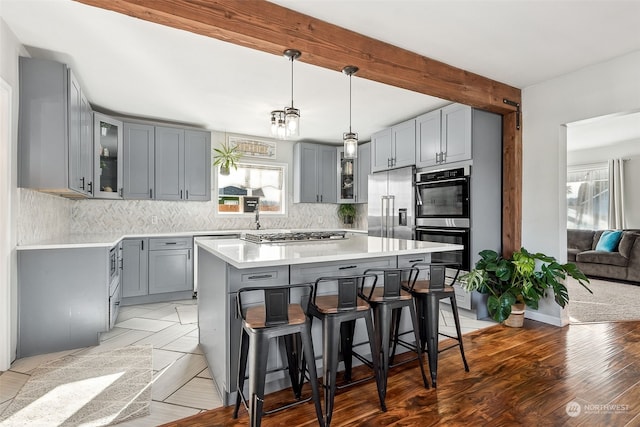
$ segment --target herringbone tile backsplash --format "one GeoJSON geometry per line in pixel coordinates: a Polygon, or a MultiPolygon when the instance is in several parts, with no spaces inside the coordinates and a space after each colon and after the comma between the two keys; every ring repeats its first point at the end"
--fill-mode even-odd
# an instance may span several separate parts
{"type": "MultiPolygon", "coordinates": [[[[214,215],[215,202],[181,202],[132,200],[126,201],[84,200],[73,202],[71,228],[72,233],[118,232],[129,233],[142,233],[196,231],[223,229],[250,229],[256,227],[252,213],[242,217],[226,217],[214,215]],[[152,223],[152,216],[157,216],[157,224],[152,223]]],[[[273,217],[263,214],[260,219],[263,228],[343,228],[336,214],[337,205],[327,204],[288,204],[288,215],[273,217]]]]}

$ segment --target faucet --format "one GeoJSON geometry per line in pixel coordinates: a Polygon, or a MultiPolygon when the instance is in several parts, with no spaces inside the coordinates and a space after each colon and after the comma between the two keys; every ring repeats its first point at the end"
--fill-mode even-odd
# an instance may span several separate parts
{"type": "Polygon", "coordinates": [[[256,230],[260,230],[261,225],[260,224],[260,204],[259,199],[258,201],[255,208],[255,218],[256,230]]]}

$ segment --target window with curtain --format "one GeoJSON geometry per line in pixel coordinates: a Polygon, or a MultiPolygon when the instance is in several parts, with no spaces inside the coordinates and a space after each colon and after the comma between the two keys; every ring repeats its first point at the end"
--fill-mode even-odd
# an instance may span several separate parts
{"type": "Polygon", "coordinates": [[[285,214],[286,199],[285,199],[286,165],[269,165],[245,163],[238,163],[237,169],[231,168],[229,175],[221,175],[218,168],[217,174],[218,200],[217,209],[219,214],[244,214],[247,201],[259,196],[260,214],[285,214]]]}
{"type": "Polygon", "coordinates": [[[567,178],[567,205],[568,211],[567,228],[574,229],[608,229],[609,201],[609,173],[607,163],[589,165],[569,166],[567,178]]]}

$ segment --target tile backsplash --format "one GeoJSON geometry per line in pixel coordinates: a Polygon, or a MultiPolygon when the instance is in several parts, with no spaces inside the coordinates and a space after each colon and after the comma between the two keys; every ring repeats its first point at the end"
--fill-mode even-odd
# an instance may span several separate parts
{"type": "MultiPolygon", "coordinates": [[[[18,222],[18,245],[25,245],[55,239],[70,233],[98,233],[102,232],[131,233],[153,233],[231,229],[253,229],[255,224],[253,215],[229,217],[214,214],[214,202],[185,202],[126,200],[72,200],[24,188],[19,188],[20,202],[20,212],[18,222]]],[[[338,220],[336,204],[298,204],[288,203],[288,215],[271,217],[265,214],[261,215],[260,221],[262,229],[350,228],[338,220]]],[[[352,228],[366,229],[366,205],[358,205],[358,218],[352,228]]]]}
{"type": "MultiPolygon", "coordinates": [[[[254,215],[227,217],[214,214],[215,202],[182,202],[131,200],[120,201],[98,200],[81,200],[73,202],[71,210],[71,233],[115,232],[134,233],[179,232],[224,229],[251,229],[255,227],[254,215]]],[[[295,204],[289,203],[287,215],[274,217],[263,214],[259,220],[263,229],[283,228],[287,229],[324,228],[344,228],[337,216],[337,205],[329,204],[295,204]]]]}
{"type": "Polygon", "coordinates": [[[71,200],[25,188],[18,188],[19,198],[20,202],[17,227],[17,237],[19,245],[29,244],[53,239],[67,234],[71,231],[72,215],[72,207],[75,202],[71,200]]]}

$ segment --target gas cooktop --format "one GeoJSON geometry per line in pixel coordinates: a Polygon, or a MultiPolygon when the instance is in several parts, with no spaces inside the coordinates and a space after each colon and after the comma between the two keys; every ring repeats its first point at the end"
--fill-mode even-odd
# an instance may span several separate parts
{"type": "Polygon", "coordinates": [[[244,240],[255,243],[283,243],[296,242],[319,241],[324,241],[342,239],[346,239],[346,233],[337,231],[316,231],[312,232],[291,232],[269,233],[244,233],[241,238],[244,240]]]}

